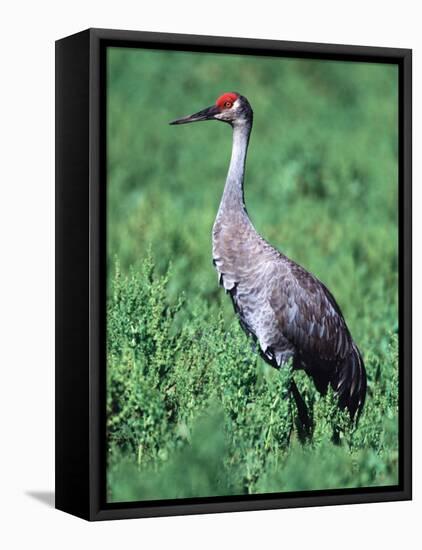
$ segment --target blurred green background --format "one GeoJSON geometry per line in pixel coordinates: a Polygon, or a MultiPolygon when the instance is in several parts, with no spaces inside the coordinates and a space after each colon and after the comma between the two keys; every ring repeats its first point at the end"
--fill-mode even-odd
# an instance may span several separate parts
{"type": "Polygon", "coordinates": [[[108,497],[110,501],[140,500],[397,484],[398,431],[397,426],[397,184],[397,67],[392,65],[109,48],[107,93],[108,355],[108,497]],[[246,203],[254,225],[267,240],[319,277],[335,295],[367,365],[369,384],[367,403],[358,426],[351,426],[344,414],[338,412],[333,394],[322,399],[302,372],[294,376],[309,406],[315,425],[312,439],[304,441],[296,426],[296,410],[285,390],[291,369],[278,372],[264,364],[251,349],[251,343],[237,325],[229,299],[219,287],[211,259],[211,229],[222,193],[231,150],[231,129],[215,121],[172,128],[167,122],[211,105],[222,92],[237,91],[249,99],[255,114],[248,158],[245,188],[246,203]]]}

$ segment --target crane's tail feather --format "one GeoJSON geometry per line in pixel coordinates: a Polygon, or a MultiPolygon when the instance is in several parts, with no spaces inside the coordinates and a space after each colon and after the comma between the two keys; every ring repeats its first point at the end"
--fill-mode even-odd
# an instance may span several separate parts
{"type": "Polygon", "coordinates": [[[364,405],[367,387],[367,381],[366,372],[363,360],[359,350],[354,343],[352,349],[348,356],[339,364],[334,379],[330,382],[339,399],[339,404],[341,408],[347,408],[352,419],[355,417],[356,413],[360,414],[364,405]]]}

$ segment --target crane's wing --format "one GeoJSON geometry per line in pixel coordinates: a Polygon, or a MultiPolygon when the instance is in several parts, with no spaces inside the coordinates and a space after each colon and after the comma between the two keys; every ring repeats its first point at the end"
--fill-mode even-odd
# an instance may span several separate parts
{"type": "Polygon", "coordinates": [[[348,408],[352,418],[362,409],[365,399],[367,384],[365,366],[361,355],[351,336],[341,311],[333,296],[324,284],[297,264],[286,259],[289,269],[283,269],[284,278],[281,284],[273,287],[270,302],[281,333],[294,345],[297,355],[297,359],[303,363],[303,367],[313,379],[318,389],[322,391],[330,384],[338,395],[340,406],[348,408]]]}
{"type": "Polygon", "coordinates": [[[273,287],[270,299],[270,304],[274,312],[280,331],[294,346],[301,356],[305,358],[309,356],[316,362],[335,362],[345,357],[350,351],[352,347],[352,340],[341,311],[333,296],[323,283],[296,263],[289,261],[289,269],[283,269],[283,279],[280,284],[273,287]]]}

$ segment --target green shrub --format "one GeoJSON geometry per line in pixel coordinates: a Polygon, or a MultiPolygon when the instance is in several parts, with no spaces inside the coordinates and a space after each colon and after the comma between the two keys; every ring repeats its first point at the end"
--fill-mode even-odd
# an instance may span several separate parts
{"type": "Polygon", "coordinates": [[[245,335],[235,319],[227,323],[221,315],[210,316],[209,311],[198,303],[187,316],[181,300],[172,303],[168,294],[170,274],[155,276],[153,261],[149,255],[139,270],[123,277],[117,267],[111,288],[108,312],[108,383],[107,418],[109,461],[109,499],[114,500],[134,500],[282,491],[318,488],[394,483],[397,475],[397,377],[384,378],[383,371],[396,371],[397,339],[394,335],[387,353],[388,369],[381,369],[375,356],[367,366],[370,380],[376,377],[358,426],[350,424],[347,413],[338,409],[333,391],[321,398],[304,372],[295,373],[295,378],[308,405],[315,426],[312,438],[303,444],[295,426],[296,409],[287,389],[293,373],[288,366],[278,371],[261,362],[250,338],[245,335]]]}

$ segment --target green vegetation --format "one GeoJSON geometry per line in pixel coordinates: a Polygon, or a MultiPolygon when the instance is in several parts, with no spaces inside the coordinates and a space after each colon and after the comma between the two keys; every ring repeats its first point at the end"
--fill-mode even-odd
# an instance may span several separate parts
{"type": "Polygon", "coordinates": [[[108,496],[110,501],[140,500],[397,484],[398,433],[397,306],[397,72],[394,66],[367,64],[111,49],[108,61],[108,366],[107,370],[108,496]],[[229,126],[213,122],[170,128],[168,121],[210,105],[221,92],[237,90],[249,98],[255,112],[246,179],[246,202],[255,227],[273,244],[317,275],[333,291],[365,359],[369,388],[366,405],[358,426],[351,426],[345,413],[338,412],[333,394],[321,398],[303,372],[293,374],[310,409],[315,427],[311,440],[303,441],[296,427],[296,407],[286,391],[292,373],[288,367],[278,372],[263,363],[238,325],[230,301],[218,285],[211,261],[211,229],[222,191],[230,153],[231,137],[229,126]]]}

